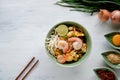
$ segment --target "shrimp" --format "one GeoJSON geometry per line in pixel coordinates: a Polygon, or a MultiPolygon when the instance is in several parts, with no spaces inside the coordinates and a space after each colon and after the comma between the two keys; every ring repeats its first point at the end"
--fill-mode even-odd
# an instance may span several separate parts
{"type": "Polygon", "coordinates": [[[71,37],[73,38],[68,38],[69,43],[70,42],[73,42],[73,44],[72,44],[74,49],[77,50],[78,50],[82,48],[82,44],[83,44],[81,39],[77,37],[71,37]]]}
{"type": "Polygon", "coordinates": [[[67,42],[64,40],[59,40],[58,43],[58,48],[61,49],[62,49],[63,53],[65,53],[69,50],[69,46],[67,42]]]}
{"type": "Polygon", "coordinates": [[[57,57],[57,61],[60,63],[65,63],[66,61],[65,57],[62,55],[58,55],[57,57]]]}

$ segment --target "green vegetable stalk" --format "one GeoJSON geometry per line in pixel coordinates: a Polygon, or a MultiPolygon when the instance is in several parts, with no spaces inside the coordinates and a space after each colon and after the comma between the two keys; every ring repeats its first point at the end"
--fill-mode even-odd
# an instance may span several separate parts
{"type": "Polygon", "coordinates": [[[94,0],[59,0],[61,1],[57,1],[56,4],[64,7],[68,7],[73,8],[69,10],[75,11],[79,11],[91,13],[97,12],[101,9],[106,9],[111,12],[115,10],[120,10],[120,0],[110,0],[112,1],[108,0],[96,0],[98,1],[94,0]]]}

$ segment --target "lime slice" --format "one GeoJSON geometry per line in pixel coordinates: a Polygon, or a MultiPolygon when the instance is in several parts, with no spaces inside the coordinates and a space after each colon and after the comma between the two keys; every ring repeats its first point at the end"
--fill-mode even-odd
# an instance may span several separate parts
{"type": "Polygon", "coordinates": [[[68,33],[68,27],[65,25],[60,25],[56,28],[56,32],[59,34],[57,35],[64,36],[68,33]]]}

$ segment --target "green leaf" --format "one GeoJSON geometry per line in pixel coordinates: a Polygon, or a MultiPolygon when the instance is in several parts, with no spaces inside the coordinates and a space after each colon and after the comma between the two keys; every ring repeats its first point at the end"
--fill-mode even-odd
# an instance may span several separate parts
{"type": "Polygon", "coordinates": [[[106,9],[110,11],[117,10],[118,9],[119,11],[120,7],[120,0],[110,0],[112,1],[106,0],[96,0],[98,1],[94,0],[62,0],[59,2],[58,0],[57,4],[64,7],[68,7],[75,8],[72,10],[76,11],[89,12],[90,13],[97,12],[101,9],[106,9]],[[66,5],[62,3],[64,3],[68,4],[66,5]]]}

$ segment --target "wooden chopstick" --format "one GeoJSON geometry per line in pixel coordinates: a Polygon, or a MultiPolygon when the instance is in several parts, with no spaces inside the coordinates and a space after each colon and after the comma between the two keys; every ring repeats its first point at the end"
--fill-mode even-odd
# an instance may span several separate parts
{"type": "Polygon", "coordinates": [[[37,64],[39,61],[38,59],[29,70],[22,79],[23,80],[27,77],[27,76],[37,64]]]}
{"type": "MultiPolygon", "coordinates": [[[[35,58],[34,56],[30,61],[25,67],[19,74],[16,78],[15,80],[18,80],[19,78],[30,65],[34,60],[35,58]]],[[[37,64],[39,61],[40,60],[37,60],[28,71],[22,79],[23,80],[27,77],[27,76],[37,64]]]]}
{"type": "Polygon", "coordinates": [[[34,56],[30,61],[20,73],[16,78],[15,80],[19,80],[18,79],[27,68],[33,61],[35,58],[34,56]]]}

